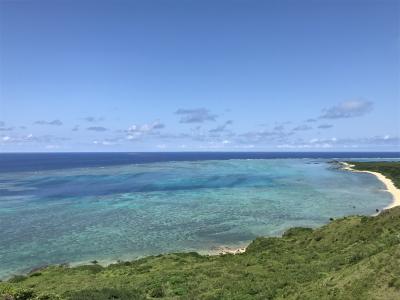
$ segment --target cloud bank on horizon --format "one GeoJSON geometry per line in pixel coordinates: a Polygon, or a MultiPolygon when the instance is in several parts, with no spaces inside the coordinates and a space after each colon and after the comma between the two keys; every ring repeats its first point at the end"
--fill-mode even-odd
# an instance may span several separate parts
{"type": "MultiPolygon", "coordinates": [[[[90,126],[85,130],[97,132],[95,136],[90,136],[91,140],[81,143],[93,150],[95,145],[99,151],[112,150],[114,146],[123,149],[133,146],[153,144],[154,148],[150,148],[145,150],[166,150],[176,151],[197,150],[201,151],[210,150],[243,150],[273,151],[292,150],[302,151],[309,150],[315,151],[322,150],[338,150],[349,151],[370,149],[388,151],[397,151],[400,144],[399,136],[383,135],[355,137],[336,137],[335,132],[330,132],[329,137],[321,136],[323,131],[331,129],[336,125],[332,124],[319,123],[325,119],[341,119],[356,118],[372,112],[373,102],[364,100],[347,100],[322,111],[322,115],[314,119],[310,118],[297,125],[290,121],[275,124],[269,128],[263,124],[253,131],[239,132],[231,129],[233,121],[228,119],[215,127],[202,127],[204,122],[209,121],[215,122],[218,115],[205,108],[189,109],[178,109],[173,114],[178,115],[178,123],[199,123],[203,124],[182,132],[168,131],[168,127],[158,120],[148,123],[131,125],[126,128],[115,128],[111,129],[101,126],[90,126]],[[305,131],[310,132],[307,138],[300,134],[305,131]],[[314,122],[315,126],[307,125],[314,122]]],[[[27,134],[20,131],[16,134],[2,134],[0,142],[1,146],[16,146],[20,149],[34,145],[41,147],[47,151],[66,150],[65,145],[74,144],[74,136],[65,137],[47,134],[41,135],[27,134]]],[[[37,121],[33,124],[52,126],[63,126],[63,122],[59,120],[52,121],[37,121]]],[[[5,121],[0,121],[0,131],[13,131],[15,127],[7,127],[5,121]]],[[[75,125],[70,131],[79,131],[82,125],[75,125]]],[[[75,118],[90,122],[95,122],[93,118],[75,118]]],[[[24,132],[27,132],[27,128],[20,125],[24,132]]],[[[103,117],[97,120],[105,122],[103,117]]]]}
{"type": "Polygon", "coordinates": [[[399,39],[400,3],[396,1],[375,2],[337,1],[325,6],[322,2],[264,1],[238,2],[226,1],[185,1],[173,0],[168,3],[141,1],[36,1],[0,2],[0,34],[2,41],[0,56],[0,152],[35,151],[400,151],[400,80],[399,39]]]}

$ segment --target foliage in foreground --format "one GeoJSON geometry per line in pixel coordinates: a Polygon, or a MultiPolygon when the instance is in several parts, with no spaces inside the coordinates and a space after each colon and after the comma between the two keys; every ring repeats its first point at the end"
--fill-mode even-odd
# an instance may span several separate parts
{"type": "Polygon", "coordinates": [[[196,253],[177,253],[150,257],[130,262],[123,262],[105,267],[95,264],[71,268],[64,266],[54,266],[33,272],[27,276],[16,276],[9,281],[0,284],[0,293],[4,299],[157,299],[351,299],[400,299],[400,207],[395,207],[375,217],[355,216],[338,219],[316,230],[304,228],[292,228],[281,237],[259,238],[252,242],[245,253],[236,255],[210,256],[202,256],[196,253]]]}

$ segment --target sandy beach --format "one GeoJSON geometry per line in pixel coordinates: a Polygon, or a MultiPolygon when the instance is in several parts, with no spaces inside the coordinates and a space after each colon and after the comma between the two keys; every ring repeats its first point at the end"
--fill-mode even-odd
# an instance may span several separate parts
{"type": "Polygon", "coordinates": [[[231,247],[223,246],[219,246],[212,249],[212,250],[207,253],[210,255],[217,255],[234,254],[238,254],[243,253],[246,251],[246,247],[231,247]]]}
{"type": "Polygon", "coordinates": [[[389,209],[393,207],[398,206],[400,205],[400,189],[397,188],[392,181],[392,180],[386,177],[380,173],[379,172],[367,171],[362,171],[354,169],[354,165],[345,162],[341,162],[342,168],[343,170],[347,170],[352,172],[356,172],[369,173],[375,175],[379,181],[380,180],[385,186],[387,191],[392,195],[392,199],[393,199],[392,203],[385,207],[383,208],[385,209],[389,209]]]}
{"type": "Polygon", "coordinates": [[[236,255],[234,254],[240,254],[246,252],[246,249],[249,244],[240,243],[242,244],[236,246],[234,245],[228,245],[230,246],[224,245],[217,245],[211,248],[212,249],[207,249],[198,251],[199,254],[206,255],[214,256],[230,254],[236,255]]]}
{"type": "MultiPolygon", "coordinates": [[[[385,176],[378,172],[357,170],[353,168],[355,166],[345,162],[340,162],[343,170],[351,171],[352,172],[369,173],[373,175],[385,185],[386,189],[392,196],[392,203],[391,203],[382,209],[388,209],[392,208],[396,206],[400,206],[400,190],[394,185],[393,181],[385,176]]],[[[246,252],[246,247],[235,247],[217,246],[206,254],[213,255],[238,254],[246,252]]]]}

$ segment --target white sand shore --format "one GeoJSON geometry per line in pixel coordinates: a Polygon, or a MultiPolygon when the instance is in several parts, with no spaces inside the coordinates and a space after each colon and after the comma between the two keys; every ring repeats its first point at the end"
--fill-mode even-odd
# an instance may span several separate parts
{"type": "Polygon", "coordinates": [[[209,251],[207,251],[207,254],[210,255],[217,255],[234,254],[238,254],[243,253],[246,251],[246,247],[232,247],[222,246],[219,246],[215,247],[209,251]]]}
{"type": "Polygon", "coordinates": [[[392,180],[386,177],[382,174],[378,172],[368,171],[362,171],[354,169],[354,165],[344,162],[340,162],[342,166],[342,169],[350,171],[355,172],[369,173],[375,175],[379,181],[380,180],[385,186],[387,191],[392,195],[392,199],[393,199],[392,203],[385,207],[383,208],[385,209],[389,209],[393,207],[398,206],[400,205],[400,189],[397,188],[394,184],[392,180]]]}
{"type": "MultiPolygon", "coordinates": [[[[385,186],[387,191],[391,194],[393,199],[392,203],[382,209],[389,209],[396,206],[400,206],[400,190],[394,184],[392,180],[386,177],[382,174],[378,172],[368,171],[362,171],[354,169],[354,165],[344,162],[340,162],[343,170],[351,171],[352,172],[369,173],[377,177],[377,179],[381,181],[385,186]]],[[[218,246],[207,252],[208,255],[217,255],[234,254],[238,254],[246,252],[246,247],[236,247],[218,246]]],[[[373,214],[376,215],[378,214],[373,214]]]]}

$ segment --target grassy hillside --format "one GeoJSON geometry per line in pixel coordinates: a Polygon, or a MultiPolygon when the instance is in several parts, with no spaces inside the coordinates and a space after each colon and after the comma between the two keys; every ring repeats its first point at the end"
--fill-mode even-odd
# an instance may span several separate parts
{"type": "MultiPolygon", "coordinates": [[[[341,218],[315,230],[304,228],[292,228],[280,238],[259,238],[252,242],[245,253],[237,255],[211,256],[202,256],[196,253],[177,253],[150,257],[130,262],[123,262],[106,267],[95,264],[72,268],[65,266],[54,266],[33,272],[26,277],[20,276],[15,277],[8,282],[0,283],[0,292],[4,299],[177,299],[400,299],[400,206],[386,211],[376,217],[356,216],[341,218]]],[[[393,168],[399,168],[399,163],[393,168]]],[[[391,174],[396,173],[391,169],[391,174]]]]}

